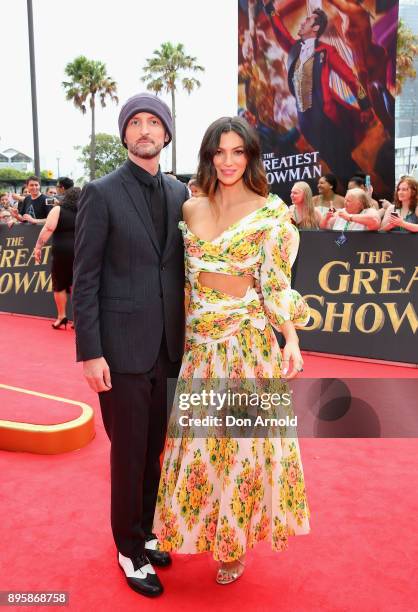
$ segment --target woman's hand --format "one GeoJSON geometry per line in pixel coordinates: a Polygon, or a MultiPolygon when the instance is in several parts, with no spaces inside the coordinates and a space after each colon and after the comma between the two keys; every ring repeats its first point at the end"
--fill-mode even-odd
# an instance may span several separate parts
{"type": "Polygon", "coordinates": [[[342,218],[347,221],[349,221],[351,215],[345,210],[339,210],[337,214],[342,218]]]}
{"type": "Polygon", "coordinates": [[[391,202],[390,202],[386,199],[380,199],[379,201],[382,207],[382,208],[386,210],[390,205],[391,207],[391,202]]]}
{"type": "Polygon", "coordinates": [[[293,340],[286,342],[282,355],[282,371],[283,377],[287,379],[291,379],[297,376],[299,372],[303,371],[303,359],[300,350],[298,342],[293,340]]]}
{"type": "Polygon", "coordinates": [[[320,222],[320,228],[323,229],[328,229],[331,223],[335,221],[337,213],[330,210],[328,210],[324,216],[322,218],[320,222]]]}
{"type": "Polygon", "coordinates": [[[396,226],[403,227],[404,225],[404,221],[401,217],[397,215],[392,213],[390,216],[390,222],[392,226],[396,226]]]}

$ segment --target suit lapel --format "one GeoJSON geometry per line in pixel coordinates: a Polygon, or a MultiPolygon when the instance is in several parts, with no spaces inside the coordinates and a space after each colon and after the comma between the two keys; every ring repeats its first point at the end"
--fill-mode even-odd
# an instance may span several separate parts
{"type": "Polygon", "coordinates": [[[128,168],[123,174],[123,180],[122,178],[123,185],[143,223],[158,254],[160,254],[160,249],[157,236],[155,230],[147,203],[141,190],[137,180],[133,177],[128,168]]]}

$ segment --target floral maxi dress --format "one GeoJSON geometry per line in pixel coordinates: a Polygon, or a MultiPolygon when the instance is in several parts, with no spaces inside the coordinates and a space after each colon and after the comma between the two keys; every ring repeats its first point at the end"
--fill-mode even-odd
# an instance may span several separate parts
{"type": "MultiPolygon", "coordinates": [[[[190,295],[186,323],[186,345],[178,382],[199,379],[279,379],[281,375],[281,353],[271,325],[277,328],[288,319],[300,328],[310,319],[308,306],[299,294],[290,287],[291,267],[296,256],[299,242],[298,230],[290,223],[288,208],[277,196],[270,194],[265,205],[241,219],[212,241],[202,240],[192,233],[184,222],[180,222],[185,247],[186,289],[190,295]],[[249,288],[244,297],[235,297],[201,285],[198,276],[203,271],[237,275],[252,274],[262,290],[262,302],[255,289],[249,288]]],[[[236,560],[258,541],[270,539],[273,551],[285,549],[289,535],[306,534],[309,530],[309,514],[298,442],[295,437],[255,437],[251,438],[174,436],[169,433],[173,414],[169,426],[153,528],[158,538],[160,550],[184,553],[212,552],[215,559],[226,562],[236,560]]]]}

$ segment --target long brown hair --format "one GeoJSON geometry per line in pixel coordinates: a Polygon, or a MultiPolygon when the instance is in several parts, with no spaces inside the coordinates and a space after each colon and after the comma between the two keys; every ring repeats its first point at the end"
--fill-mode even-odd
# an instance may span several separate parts
{"type": "MultiPolygon", "coordinates": [[[[303,205],[303,213],[301,221],[297,224],[299,228],[305,229],[319,229],[319,224],[316,217],[315,212],[315,208],[313,204],[312,191],[308,183],[302,181],[294,183],[293,188],[297,188],[301,190],[304,196],[303,205]]],[[[295,204],[295,209],[297,208],[295,204]]]]}
{"type": "Polygon", "coordinates": [[[247,166],[243,175],[243,181],[248,189],[263,197],[267,197],[269,190],[263,164],[261,158],[261,149],[256,131],[243,119],[239,117],[222,117],[211,124],[207,129],[202,141],[199,153],[199,163],[196,177],[197,181],[204,193],[208,196],[209,200],[213,200],[218,183],[217,174],[213,162],[214,155],[218,149],[222,134],[232,131],[242,138],[244,151],[247,161],[247,166]]]}
{"type": "Polygon", "coordinates": [[[418,204],[418,183],[416,179],[408,176],[403,176],[398,182],[396,186],[394,197],[394,201],[395,209],[400,209],[402,206],[401,202],[399,201],[398,192],[399,187],[401,183],[406,182],[411,189],[411,198],[409,206],[409,210],[414,213],[418,204]]]}

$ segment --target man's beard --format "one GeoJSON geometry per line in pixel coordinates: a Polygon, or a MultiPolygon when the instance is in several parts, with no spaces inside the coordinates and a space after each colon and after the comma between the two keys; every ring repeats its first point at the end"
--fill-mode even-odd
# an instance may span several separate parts
{"type": "Polygon", "coordinates": [[[150,159],[154,158],[158,156],[163,147],[163,142],[161,145],[153,143],[153,146],[149,147],[149,143],[142,143],[137,141],[132,143],[127,143],[127,147],[129,152],[136,157],[144,159],[150,159]]]}

